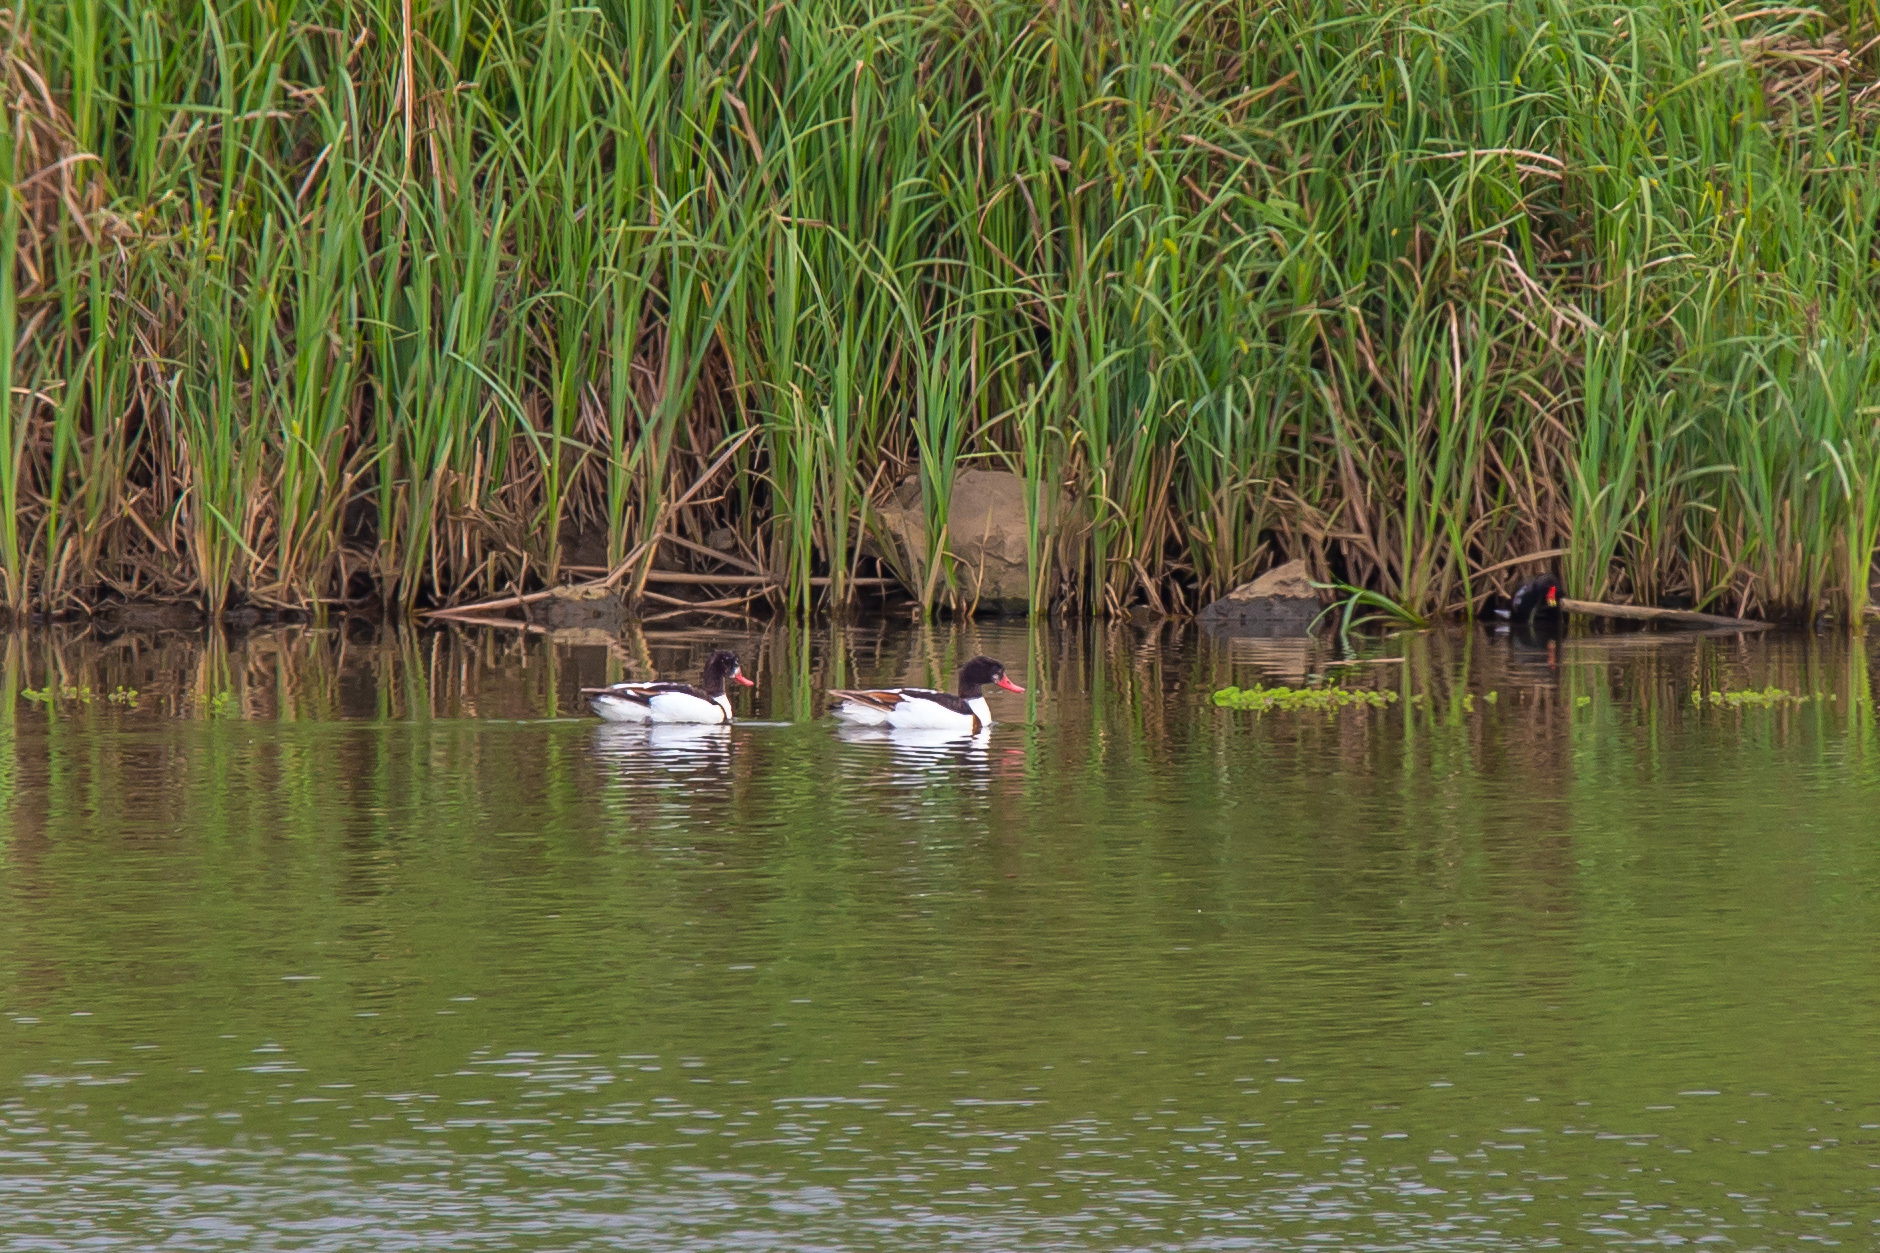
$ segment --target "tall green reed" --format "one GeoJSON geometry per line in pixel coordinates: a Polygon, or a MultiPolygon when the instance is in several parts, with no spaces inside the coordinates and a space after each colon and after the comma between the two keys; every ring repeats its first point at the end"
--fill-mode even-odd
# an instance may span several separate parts
{"type": "Polygon", "coordinates": [[[795,612],[852,601],[850,579],[885,551],[878,516],[896,491],[918,494],[926,544],[895,569],[929,612],[949,604],[974,537],[950,533],[951,486],[963,465],[1011,467],[1027,524],[1032,608],[1184,608],[1290,556],[1426,613],[1466,603],[1556,546],[1572,592],[1859,616],[1880,521],[1880,445],[1873,434],[1875,63],[1864,16],[1681,0],[1651,9],[1521,0],[1506,4],[1072,0],[1044,9],[1010,0],[707,0],[703,3],[303,0],[277,7],[34,0],[6,27],[8,274],[0,291],[0,554],[13,607],[150,593],[313,606],[351,596],[360,570],[399,606],[470,599],[560,578],[564,539],[599,533],[612,566],[659,535],[731,535],[767,560],[795,612]],[[717,447],[754,428],[727,476],[679,510],[672,504],[717,447]]]}

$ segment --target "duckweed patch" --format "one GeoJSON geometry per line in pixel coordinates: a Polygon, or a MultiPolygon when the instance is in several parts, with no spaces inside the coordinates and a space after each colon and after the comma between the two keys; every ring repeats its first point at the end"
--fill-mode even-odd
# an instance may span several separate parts
{"type": "Polygon", "coordinates": [[[48,706],[63,702],[90,705],[95,697],[90,685],[65,685],[50,682],[44,689],[23,688],[20,694],[27,701],[48,706]]]}
{"type": "MultiPolygon", "coordinates": [[[[89,685],[73,685],[50,683],[44,688],[23,688],[20,693],[21,697],[30,702],[50,707],[62,703],[89,705],[99,696],[89,685]]],[[[120,684],[110,692],[101,694],[103,699],[112,704],[130,708],[136,707],[140,693],[135,689],[120,684]]]]}
{"type": "Polygon", "coordinates": [[[1270,711],[1290,712],[1300,711],[1329,713],[1352,707],[1383,709],[1400,699],[1395,691],[1366,689],[1350,689],[1333,686],[1307,688],[1269,687],[1257,685],[1246,689],[1231,686],[1213,693],[1213,703],[1219,707],[1263,713],[1270,711]]]}
{"type": "Polygon", "coordinates": [[[1767,707],[1798,704],[1834,698],[1820,694],[1797,694],[1772,686],[1763,689],[1719,690],[1692,693],[1692,704],[1700,708],[1705,706],[1726,708],[1767,707]]]}

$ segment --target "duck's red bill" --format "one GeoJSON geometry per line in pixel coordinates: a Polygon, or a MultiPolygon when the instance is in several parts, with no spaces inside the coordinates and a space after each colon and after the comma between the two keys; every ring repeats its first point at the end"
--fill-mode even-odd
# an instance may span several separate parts
{"type": "Polygon", "coordinates": [[[736,683],[748,686],[755,686],[754,682],[740,673],[735,673],[731,676],[736,683]]]}
{"type": "Polygon", "coordinates": [[[1005,690],[1016,693],[1023,693],[1025,689],[1011,681],[1008,677],[1000,676],[996,681],[996,685],[1005,690]]]}

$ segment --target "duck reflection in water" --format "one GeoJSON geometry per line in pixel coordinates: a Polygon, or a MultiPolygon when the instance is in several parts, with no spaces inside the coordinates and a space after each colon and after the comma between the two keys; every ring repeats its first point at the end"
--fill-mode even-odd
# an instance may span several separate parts
{"type": "Polygon", "coordinates": [[[602,723],[593,730],[593,741],[596,752],[603,757],[634,763],[657,762],[663,770],[685,763],[704,765],[729,762],[731,745],[731,727],[727,725],[673,723],[663,724],[602,723]]]}
{"type": "Polygon", "coordinates": [[[1524,676],[1552,681],[1559,666],[1559,650],[1564,631],[1559,622],[1549,624],[1531,623],[1499,627],[1498,631],[1506,635],[1510,646],[1508,669],[1512,677],[1524,676]]]}
{"type": "Polygon", "coordinates": [[[938,804],[953,822],[977,822],[979,811],[969,806],[982,803],[995,775],[989,750],[990,729],[965,734],[927,728],[899,729],[837,725],[836,736],[846,749],[843,771],[882,811],[910,820],[933,821],[938,804]]]}
{"type": "Polygon", "coordinates": [[[982,727],[975,732],[932,728],[896,728],[861,726],[838,722],[836,729],[837,738],[847,743],[885,745],[894,750],[928,756],[939,754],[984,756],[991,734],[989,727],[982,727]]]}
{"type": "Polygon", "coordinates": [[[973,733],[927,728],[888,728],[837,724],[837,738],[848,744],[886,747],[894,758],[905,763],[945,769],[970,769],[976,772],[985,769],[989,761],[990,728],[984,727],[973,733]]]}

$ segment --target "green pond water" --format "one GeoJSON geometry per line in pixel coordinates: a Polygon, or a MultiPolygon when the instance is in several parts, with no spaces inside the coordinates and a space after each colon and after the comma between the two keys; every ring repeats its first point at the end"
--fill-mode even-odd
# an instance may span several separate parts
{"type": "Polygon", "coordinates": [[[1401,1250],[1880,1246],[1880,755],[1865,640],[1592,634],[1546,643],[1462,630],[1370,642],[1399,661],[1337,670],[1322,645],[1216,639],[1180,628],[1023,626],[649,635],[607,645],[530,637],[301,630],[245,637],[26,635],[0,647],[0,1249],[1401,1250]],[[984,742],[939,746],[844,738],[816,715],[828,684],[941,680],[974,651],[999,655],[1028,695],[991,695],[999,722],[984,742]],[[650,670],[689,674],[716,644],[739,648],[759,685],[729,733],[687,737],[603,726],[584,716],[576,688],[650,670]],[[1387,709],[1253,714],[1210,707],[1214,688],[1324,675],[1401,694],[1387,709]],[[1692,694],[1776,686],[1808,701],[1694,707],[1692,694]],[[48,683],[93,694],[36,702],[48,683]]]}

